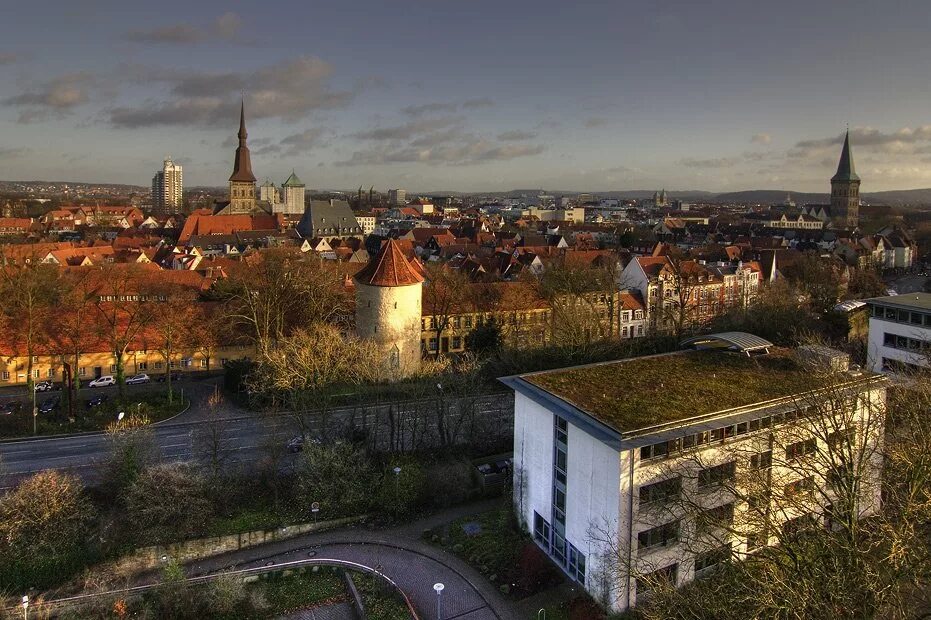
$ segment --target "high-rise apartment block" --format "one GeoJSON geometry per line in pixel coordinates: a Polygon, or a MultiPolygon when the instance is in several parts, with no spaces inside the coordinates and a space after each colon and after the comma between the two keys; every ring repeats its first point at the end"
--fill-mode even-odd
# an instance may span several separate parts
{"type": "Polygon", "coordinates": [[[393,205],[402,205],[406,204],[406,190],[402,189],[391,189],[388,193],[389,203],[393,205]]]}
{"type": "Polygon", "coordinates": [[[169,214],[180,213],[183,202],[183,179],[182,166],[173,162],[170,156],[164,160],[163,169],[155,174],[152,181],[152,197],[153,209],[156,213],[169,214]]]}

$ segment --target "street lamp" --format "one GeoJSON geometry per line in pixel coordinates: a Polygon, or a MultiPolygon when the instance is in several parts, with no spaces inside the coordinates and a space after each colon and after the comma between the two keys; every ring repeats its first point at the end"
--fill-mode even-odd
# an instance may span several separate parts
{"type": "Polygon", "coordinates": [[[399,498],[399,476],[401,472],[401,467],[395,466],[392,471],[395,475],[395,499],[396,509],[400,511],[399,498]]]}
{"type": "Polygon", "coordinates": [[[442,592],[445,587],[443,583],[436,583],[433,587],[437,595],[437,620],[441,620],[442,616],[441,598],[442,592]]]}
{"type": "Polygon", "coordinates": [[[22,605],[24,617],[24,620],[28,620],[28,614],[29,598],[27,594],[22,597],[22,605]]]}

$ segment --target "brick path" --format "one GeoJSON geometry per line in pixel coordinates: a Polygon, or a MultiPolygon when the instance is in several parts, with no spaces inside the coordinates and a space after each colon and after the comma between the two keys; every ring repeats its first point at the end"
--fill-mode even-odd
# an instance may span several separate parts
{"type": "Polygon", "coordinates": [[[285,616],[280,617],[278,620],[356,620],[356,616],[351,605],[347,602],[346,602],[304,610],[285,616]]]}

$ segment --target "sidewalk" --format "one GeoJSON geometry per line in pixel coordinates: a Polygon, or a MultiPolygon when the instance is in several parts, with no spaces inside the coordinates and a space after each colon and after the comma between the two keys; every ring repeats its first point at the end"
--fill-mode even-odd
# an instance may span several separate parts
{"type": "Polygon", "coordinates": [[[441,596],[442,615],[443,619],[472,620],[516,620],[520,617],[517,603],[506,599],[489,581],[459,558],[420,539],[423,530],[472,514],[492,509],[501,504],[500,498],[455,507],[420,520],[394,528],[379,530],[357,527],[303,536],[210,558],[188,565],[188,576],[195,576],[232,568],[247,568],[303,558],[349,560],[378,569],[398,584],[412,600],[423,620],[436,620],[437,597],[432,585],[439,582],[445,586],[441,596]]]}

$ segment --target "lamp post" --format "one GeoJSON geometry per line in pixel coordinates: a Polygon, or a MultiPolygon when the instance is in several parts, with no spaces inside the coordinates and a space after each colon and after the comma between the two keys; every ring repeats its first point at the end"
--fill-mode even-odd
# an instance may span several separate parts
{"type": "Polygon", "coordinates": [[[29,598],[27,594],[22,597],[22,602],[23,614],[24,620],[28,620],[28,614],[29,598]]]}
{"type": "Polygon", "coordinates": [[[441,620],[442,616],[442,608],[441,604],[442,598],[442,592],[445,587],[443,583],[436,583],[433,587],[437,595],[437,620],[441,620]]]}
{"type": "Polygon", "coordinates": [[[396,508],[399,508],[399,476],[401,472],[401,467],[395,466],[392,471],[395,475],[395,498],[396,508]]]}

